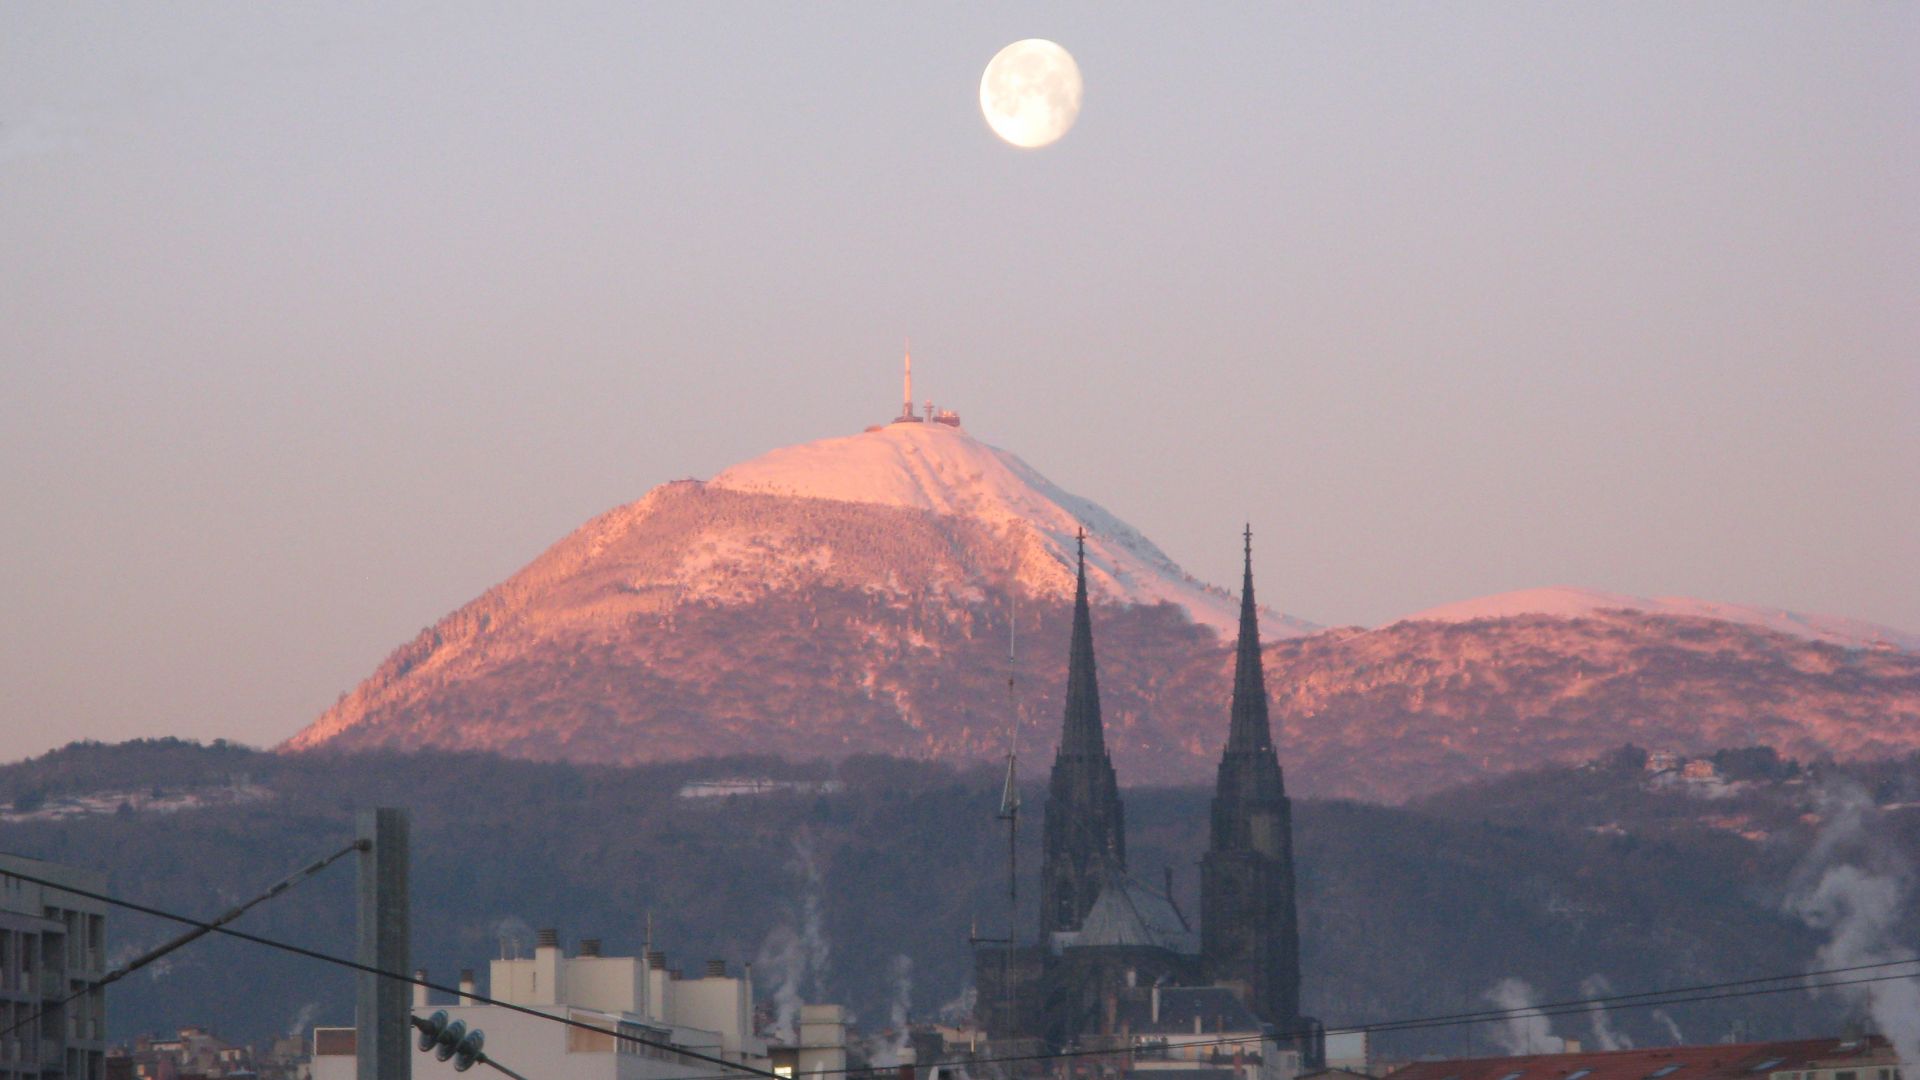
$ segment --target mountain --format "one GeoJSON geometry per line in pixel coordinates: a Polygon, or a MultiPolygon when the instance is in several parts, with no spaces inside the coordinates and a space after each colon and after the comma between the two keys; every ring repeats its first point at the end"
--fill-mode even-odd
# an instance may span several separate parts
{"type": "MultiPolygon", "coordinates": [[[[1071,598],[1076,531],[1085,528],[1090,592],[1106,603],[1175,605],[1193,622],[1227,635],[1238,625],[1237,599],[1186,574],[1138,531],[1091,501],[1063,491],[1014,455],[978,441],[960,429],[936,423],[886,425],[855,436],[828,439],[774,451],[721,472],[708,483],[710,488],[795,498],[899,508],[976,522],[1001,539],[1007,568],[1000,579],[966,584],[984,601],[1010,577],[1023,593],[1063,600],[1071,598]]],[[[1268,635],[1291,636],[1320,629],[1302,620],[1267,611],[1268,635]]]]}
{"type": "MultiPolygon", "coordinates": [[[[1114,719],[1143,754],[1200,754],[1208,726],[1195,721],[1177,737],[1150,712],[1151,683],[1220,647],[1220,631],[1236,620],[1235,598],[1186,574],[1140,533],[1094,503],[1062,491],[1017,458],[944,424],[900,424],[781,450],[727,470],[709,482],[677,481],[591,521],[507,580],[399,649],[368,679],[287,744],[287,749],[446,746],[538,757],[632,761],[715,753],[775,751],[803,758],[872,751],[979,759],[1004,754],[1008,741],[1007,642],[1017,636],[1026,729],[1048,733],[1072,589],[1075,534],[1084,527],[1091,592],[1103,609],[1102,639],[1125,643],[1110,670],[1114,719]]],[[[1269,611],[1264,622],[1278,635],[1309,632],[1312,625],[1269,611]]]]}
{"type": "MultiPolygon", "coordinates": [[[[900,424],[776,451],[702,481],[676,481],[589,522],[507,580],[420,634],[285,746],[285,750],[462,749],[538,759],[631,763],[723,754],[770,753],[801,759],[880,753],[956,761],[993,760],[1017,744],[1029,765],[1045,762],[1061,716],[1074,533],[1085,526],[1107,740],[1126,783],[1185,783],[1211,776],[1225,734],[1231,654],[1221,635],[1234,600],[1186,574],[1135,529],[956,427],[900,424]]],[[[1801,757],[1878,755],[1920,748],[1920,655],[1895,649],[1853,649],[1702,614],[1648,614],[1601,602],[1549,616],[1502,611],[1464,621],[1430,617],[1377,629],[1325,629],[1269,611],[1261,617],[1276,721],[1294,791],[1394,800],[1540,761],[1591,756],[1629,739],[1680,750],[1766,741],[1801,757]]],[[[1268,570],[1266,596],[1284,594],[1284,576],[1268,570]]]]}
{"type": "Polygon", "coordinates": [[[1610,610],[1631,610],[1653,615],[1714,619],[1765,628],[1772,631],[1848,647],[1891,647],[1920,652],[1920,635],[1846,617],[1803,613],[1782,609],[1716,602],[1685,597],[1650,598],[1564,586],[1508,592],[1428,609],[1405,617],[1402,621],[1468,622],[1529,614],[1576,618],[1610,610]]]}
{"type": "Polygon", "coordinates": [[[1901,756],[1920,750],[1920,655],[1899,650],[1849,649],[1720,619],[1603,609],[1578,617],[1521,614],[1463,622],[1404,621],[1376,630],[1336,630],[1267,646],[1266,669],[1275,712],[1282,719],[1281,752],[1303,791],[1333,779],[1333,791],[1391,800],[1551,761],[1580,762],[1623,743],[1694,753],[1720,747],[1769,744],[1797,758],[1855,760],[1901,756]]]}

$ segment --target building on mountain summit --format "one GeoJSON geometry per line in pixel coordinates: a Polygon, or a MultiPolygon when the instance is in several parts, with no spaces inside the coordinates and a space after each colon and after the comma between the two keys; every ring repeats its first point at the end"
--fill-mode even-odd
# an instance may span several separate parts
{"type": "Polygon", "coordinates": [[[1252,580],[1249,531],[1228,739],[1219,767],[1208,851],[1203,861],[1200,924],[1196,930],[1172,898],[1171,878],[1158,890],[1128,872],[1123,807],[1104,738],[1087,592],[1084,533],[1079,548],[1064,724],[1045,800],[1038,939],[1032,944],[1003,943],[976,953],[977,1020],[994,1040],[1014,1045],[1153,1051],[1163,993],[1217,1003],[1212,1024],[1257,1027],[1258,1035],[1219,1049],[1238,1065],[1274,1078],[1319,1061],[1317,1025],[1299,1013],[1299,953],[1295,910],[1290,807],[1270,731],[1252,580]]]}
{"type": "MultiPolygon", "coordinates": [[[[903,397],[901,412],[890,422],[896,424],[934,423],[958,428],[961,422],[958,412],[946,409],[936,409],[931,399],[926,402],[924,416],[916,415],[913,398],[910,343],[904,354],[903,397]]],[[[880,425],[867,427],[868,432],[880,430],[880,425]]]]}

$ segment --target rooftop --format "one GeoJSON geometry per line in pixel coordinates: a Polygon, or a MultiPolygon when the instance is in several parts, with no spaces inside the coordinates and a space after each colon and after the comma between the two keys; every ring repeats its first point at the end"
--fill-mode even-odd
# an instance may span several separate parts
{"type": "Polygon", "coordinates": [[[1863,1039],[1828,1038],[1780,1042],[1731,1044],[1414,1062],[1388,1074],[1387,1080],[1764,1080],[1773,1073],[1850,1065],[1895,1065],[1891,1045],[1878,1036],[1863,1039]]]}

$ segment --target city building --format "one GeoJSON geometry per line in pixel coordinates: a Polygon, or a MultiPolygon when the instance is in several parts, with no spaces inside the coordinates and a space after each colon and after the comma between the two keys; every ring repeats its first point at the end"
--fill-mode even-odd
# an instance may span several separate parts
{"type": "Polygon", "coordinates": [[[12,871],[98,893],[106,888],[103,874],[10,854],[0,854],[0,1025],[7,1033],[0,1037],[0,1080],[22,1080],[54,1073],[68,1080],[105,1080],[106,995],[92,992],[60,1003],[105,976],[105,904],[14,876],[12,871]]]}
{"type": "Polygon", "coordinates": [[[202,1026],[183,1027],[171,1036],[140,1035],[129,1045],[112,1046],[106,1053],[106,1080],[253,1080],[302,1080],[307,1066],[306,1042],[301,1036],[276,1036],[257,1046],[229,1044],[202,1026]]]}
{"type": "Polygon", "coordinates": [[[1301,1064],[1321,1064],[1316,1023],[1300,1014],[1298,934],[1294,895],[1291,811],[1271,734],[1253,587],[1249,532],[1229,722],[1212,809],[1209,847],[1202,863],[1200,920],[1196,928],[1173,900],[1171,879],[1159,890],[1128,871],[1123,804],[1104,738],[1086,580],[1084,537],[1080,545],[1063,727],[1044,806],[1039,934],[1034,944],[996,943],[975,953],[976,1022],[1007,1050],[1130,1045],[1141,1011],[1161,994],[1200,992],[1219,1023],[1245,1024],[1237,1061],[1179,1059],[1183,1068],[1297,1071],[1301,1064]],[[1272,1034],[1274,1049],[1262,1051],[1259,1036],[1272,1034]],[[1218,1006],[1228,998],[1241,1003],[1237,1011],[1218,1006]]]}
{"type": "Polygon", "coordinates": [[[1118,1000],[1115,1021],[1129,1051],[1129,1074],[1140,1080],[1290,1080],[1300,1072],[1298,1051],[1276,1036],[1272,1027],[1258,1018],[1238,990],[1223,985],[1191,988],[1149,988],[1132,990],[1118,1000]]]}
{"type": "MultiPolygon", "coordinates": [[[[413,1014],[419,1018],[440,1011],[485,1034],[485,1050],[515,1071],[531,1077],[576,1080],[652,1080],[724,1073],[724,1067],[680,1050],[765,1071],[775,1067],[775,1050],[755,1033],[751,970],[732,973],[722,960],[709,960],[698,978],[669,967],[665,953],[649,949],[643,957],[604,956],[597,939],[582,939],[574,955],[565,955],[556,930],[539,930],[532,957],[504,957],[491,962],[485,997],[599,1028],[568,1025],[498,1005],[478,1003],[472,972],[462,972],[456,1000],[437,1003],[424,988],[415,987],[413,1014]]],[[[837,1006],[805,1006],[800,1017],[800,1043],[788,1060],[811,1069],[829,1059],[837,1070],[845,1067],[845,1021],[837,1006]]],[[[312,1080],[353,1080],[357,1036],[353,1028],[319,1028],[314,1031],[312,1080]]],[[[415,1076],[453,1080],[454,1065],[423,1053],[415,1059],[415,1076]]]]}
{"type": "Polygon", "coordinates": [[[1901,1063],[1888,1041],[1876,1035],[1772,1042],[1720,1044],[1646,1049],[1413,1062],[1387,1074],[1385,1080],[1907,1080],[1915,1063],[1901,1063]]]}

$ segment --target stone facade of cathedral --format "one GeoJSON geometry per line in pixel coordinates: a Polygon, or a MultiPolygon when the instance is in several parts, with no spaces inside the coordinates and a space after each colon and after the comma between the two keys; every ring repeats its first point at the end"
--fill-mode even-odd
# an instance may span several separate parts
{"type": "Polygon", "coordinates": [[[1104,743],[1082,546],[1076,592],[1064,723],[1044,810],[1039,937],[1033,944],[982,946],[976,955],[977,1021],[995,1042],[1056,1050],[1093,1045],[1126,1035],[1135,1007],[1151,993],[1156,1018],[1161,997],[1153,988],[1212,988],[1217,1000],[1238,1001],[1244,1016],[1314,1059],[1313,1021],[1299,1014],[1300,973],[1290,806],[1270,730],[1253,588],[1249,537],[1231,710],[1212,811],[1209,847],[1203,859],[1200,924],[1196,931],[1165,891],[1150,886],[1128,874],[1123,809],[1113,768],[1104,743]]]}

